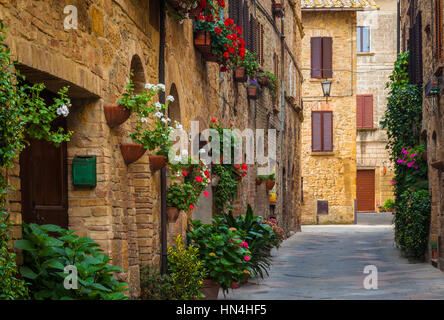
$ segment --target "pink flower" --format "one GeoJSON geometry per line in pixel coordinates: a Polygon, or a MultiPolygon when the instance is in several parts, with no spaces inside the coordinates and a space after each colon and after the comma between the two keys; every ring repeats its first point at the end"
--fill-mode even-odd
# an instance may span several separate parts
{"type": "Polygon", "coordinates": [[[272,218],[270,218],[269,221],[274,223],[275,221],[276,223],[276,219],[272,218]]]}
{"type": "Polygon", "coordinates": [[[413,167],[416,169],[418,169],[418,166],[416,165],[413,167]]]}
{"type": "Polygon", "coordinates": [[[200,176],[196,176],[195,178],[198,182],[202,182],[203,180],[204,179],[200,176]]]}
{"type": "Polygon", "coordinates": [[[206,191],[205,191],[202,193],[206,196],[204,197],[209,197],[209,193],[206,191]]]}
{"type": "Polygon", "coordinates": [[[251,260],[250,256],[244,256],[244,260],[246,261],[250,261],[251,260]]]}
{"type": "Polygon", "coordinates": [[[194,208],[194,206],[192,204],[189,206],[192,211],[194,208]]]}
{"type": "Polygon", "coordinates": [[[188,174],[186,171],[182,171],[182,174],[186,177],[188,174]]]}

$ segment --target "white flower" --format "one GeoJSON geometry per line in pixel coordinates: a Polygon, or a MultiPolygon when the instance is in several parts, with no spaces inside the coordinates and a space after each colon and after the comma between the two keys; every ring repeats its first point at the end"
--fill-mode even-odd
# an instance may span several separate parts
{"type": "Polygon", "coordinates": [[[189,13],[187,13],[189,12],[185,13],[185,18],[187,18],[188,20],[189,16],[189,13]]]}
{"type": "Polygon", "coordinates": [[[184,20],[183,19],[179,21],[179,24],[183,24],[184,20]]]}
{"type": "Polygon", "coordinates": [[[204,154],[202,153],[206,153],[206,150],[202,148],[202,149],[199,150],[199,153],[204,154]]]}
{"type": "Polygon", "coordinates": [[[188,157],[188,151],[185,149],[181,151],[181,155],[186,157],[187,155],[188,157]]]}
{"type": "Polygon", "coordinates": [[[158,90],[162,90],[164,93],[165,89],[165,85],[160,83],[156,85],[156,87],[158,90]]]}
{"type": "Polygon", "coordinates": [[[139,120],[143,123],[146,123],[148,120],[144,117],[143,117],[139,120]]]}
{"type": "Polygon", "coordinates": [[[156,117],[161,118],[163,117],[163,114],[160,112],[156,112],[155,115],[156,117]]]}
{"type": "Polygon", "coordinates": [[[167,119],[166,118],[162,118],[161,120],[163,123],[167,123],[167,119]]]}
{"type": "Polygon", "coordinates": [[[145,88],[151,90],[155,85],[148,83],[146,85],[145,83],[145,88]]]}
{"type": "Polygon", "coordinates": [[[176,129],[181,130],[183,130],[183,126],[179,123],[176,121],[175,125],[176,129]]]}
{"type": "Polygon", "coordinates": [[[62,105],[62,107],[57,108],[56,113],[59,115],[64,115],[62,116],[67,117],[69,114],[69,110],[67,106],[66,105],[62,105]]]}
{"type": "MultiPolygon", "coordinates": [[[[180,177],[181,175],[180,171],[179,173],[178,171],[175,175],[177,176],[175,177],[180,177]]],[[[178,161],[179,161],[179,160],[178,159],[178,161]]]]}
{"type": "Polygon", "coordinates": [[[167,101],[174,102],[174,100],[175,100],[173,96],[169,95],[168,95],[166,99],[167,101]]]}
{"type": "Polygon", "coordinates": [[[174,161],[177,162],[179,162],[181,159],[181,157],[177,155],[174,157],[174,161]]]}
{"type": "Polygon", "coordinates": [[[160,102],[156,102],[155,104],[155,108],[158,110],[159,110],[163,107],[162,106],[160,102]]]}

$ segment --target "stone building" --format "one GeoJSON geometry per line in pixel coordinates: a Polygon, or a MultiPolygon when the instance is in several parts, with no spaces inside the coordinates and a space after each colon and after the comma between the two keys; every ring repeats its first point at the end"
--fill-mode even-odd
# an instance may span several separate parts
{"type": "Polygon", "coordinates": [[[427,141],[427,154],[429,189],[431,196],[431,220],[429,241],[437,242],[438,250],[438,260],[431,259],[430,250],[429,255],[432,264],[444,271],[444,214],[443,178],[444,160],[444,120],[443,113],[444,103],[443,97],[444,38],[443,34],[444,22],[444,4],[442,0],[424,1],[416,1],[400,0],[400,23],[399,46],[401,52],[410,51],[412,62],[409,68],[410,82],[420,84],[423,88],[422,138],[427,141]]]}
{"type": "Polygon", "coordinates": [[[302,17],[305,35],[303,39],[302,54],[303,83],[304,119],[302,135],[302,167],[303,189],[302,222],[307,224],[320,223],[352,223],[354,219],[354,199],[356,199],[356,174],[357,170],[356,157],[357,75],[357,48],[356,43],[357,31],[357,12],[365,10],[372,10],[376,8],[374,1],[316,1],[302,0],[302,17]],[[321,82],[331,80],[331,92],[328,100],[324,97],[321,82]]]}
{"type": "MultiPolygon", "coordinates": [[[[15,224],[14,237],[21,237],[21,222],[53,223],[75,230],[77,234],[93,238],[112,259],[112,263],[126,270],[119,278],[129,283],[132,298],[140,294],[140,265],[148,264],[159,267],[162,255],[161,204],[161,172],[150,170],[148,152],[133,164],[125,165],[119,145],[131,141],[127,137],[135,125],[135,115],[119,126],[110,129],[104,114],[104,106],[116,104],[130,78],[130,70],[136,88],[140,88],[146,83],[158,83],[161,70],[165,75],[166,93],[176,97],[168,111],[170,118],[181,122],[188,131],[191,121],[199,120],[200,130],[208,128],[209,120],[214,116],[226,127],[231,119],[237,128],[266,129],[274,127],[277,131],[276,188],[277,202],[271,205],[264,185],[255,186],[256,165],[250,166],[241,186],[236,209],[237,214],[244,212],[249,202],[258,216],[275,217],[288,234],[300,228],[300,189],[301,83],[300,52],[302,32],[300,3],[296,1],[284,2],[285,16],[281,19],[272,13],[272,0],[231,0],[227,6],[235,4],[245,12],[232,12],[233,18],[249,17],[248,21],[235,21],[246,26],[245,34],[255,39],[249,49],[258,53],[262,69],[275,72],[279,80],[279,100],[274,108],[267,89],[262,89],[258,101],[248,100],[246,96],[246,84],[234,82],[232,72],[222,73],[216,63],[207,62],[193,45],[193,26],[190,18],[181,23],[167,16],[165,26],[165,64],[159,62],[162,38],[160,0],[138,1],[124,0],[81,1],[53,0],[48,1],[0,0],[0,19],[8,28],[6,42],[21,71],[31,83],[41,82],[46,85],[45,95],[49,98],[62,86],[70,86],[68,94],[72,101],[72,108],[64,126],[74,132],[70,141],[59,148],[34,140],[17,160],[14,168],[8,171],[8,181],[15,188],[9,195],[8,209],[15,224]],[[97,186],[83,187],[73,185],[72,164],[77,156],[96,156],[97,186]],[[64,11],[68,5],[75,6],[78,17],[78,27],[71,29],[64,28],[64,20],[73,11],[64,11]]],[[[193,217],[208,221],[212,214],[212,197],[201,201],[193,217]]],[[[182,213],[177,222],[168,226],[168,243],[176,233],[184,233],[187,225],[186,215],[182,213]]]]}
{"type": "Polygon", "coordinates": [[[357,183],[356,187],[357,211],[375,212],[375,205],[379,202],[382,206],[386,199],[393,199],[393,188],[391,182],[393,175],[393,168],[389,159],[388,152],[385,148],[387,144],[387,134],[381,129],[380,124],[385,112],[387,101],[386,97],[388,92],[385,86],[393,69],[393,65],[396,59],[397,43],[395,30],[397,25],[397,0],[382,0],[377,2],[378,10],[357,12],[357,37],[356,41],[357,49],[357,144],[357,183]]]}

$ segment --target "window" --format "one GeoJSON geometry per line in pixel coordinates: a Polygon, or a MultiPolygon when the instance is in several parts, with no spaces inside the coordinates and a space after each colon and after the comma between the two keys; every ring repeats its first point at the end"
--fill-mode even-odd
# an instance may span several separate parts
{"type": "Polygon", "coordinates": [[[413,22],[409,30],[409,34],[408,49],[410,53],[409,56],[409,63],[408,68],[409,76],[409,80],[411,84],[422,84],[423,80],[423,71],[422,38],[422,12],[419,10],[416,16],[410,15],[413,22]]]}
{"type": "Polygon", "coordinates": [[[357,128],[373,128],[373,95],[357,95],[357,128]]]}
{"type": "Polygon", "coordinates": [[[250,15],[250,20],[249,22],[250,26],[249,31],[250,29],[250,40],[249,42],[251,47],[250,51],[254,52],[256,54],[256,58],[259,64],[263,66],[264,58],[264,28],[257,18],[254,18],[253,15],[250,15]]]}
{"type": "Polygon", "coordinates": [[[370,28],[368,27],[358,26],[357,29],[357,52],[361,53],[365,53],[370,52],[370,28]]]}
{"type": "Polygon", "coordinates": [[[312,152],[329,152],[333,151],[333,139],[332,141],[333,133],[333,116],[332,111],[312,111],[312,152]]]}
{"type": "Polygon", "coordinates": [[[320,79],[323,78],[332,78],[332,37],[311,37],[311,77],[320,79]]]}
{"type": "Polygon", "coordinates": [[[243,28],[242,36],[246,43],[246,49],[250,50],[252,46],[252,39],[254,36],[251,28],[251,24],[249,18],[249,9],[248,0],[229,0],[229,17],[234,20],[235,24],[243,28]]]}
{"type": "Polygon", "coordinates": [[[435,23],[434,21],[435,27],[435,55],[436,59],[440,60],[444,57],[443,38],[443,12],[444,8],[443,4],[443,0],[435,0],[435,23]]]}

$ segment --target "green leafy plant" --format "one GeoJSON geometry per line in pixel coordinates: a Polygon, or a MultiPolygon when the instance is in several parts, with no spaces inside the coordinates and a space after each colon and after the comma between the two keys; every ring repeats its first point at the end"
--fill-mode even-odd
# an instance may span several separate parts
{"type": "Polygon", "coordinates": [[[431,241],[430,244],[430,250],[437,250],[437,242],[435,241],[431,241]]]}
{"type": "Polygon", "coordinates": [[[187,235],[194,246],[198,248],[199,255],[199,259],[203,264],[207,272],[207,278],[219,283],[225,292],[231,287],[232,283],[239,283],[244,278],[245,271],[251,272],[248,262],[252,259],[251,254],[248,248],[248,243],[241,239],[241,235],[237,230],[229,228],[222,217],[212,219],[212,224],[203,224],[198,220],[192,220],[192,229],[187,235]]]}
{"type": "Polygon", "coordinates": [[[169,299],[169,295],[171,283],[170,276],[167,274],[163,274],[161,275],[159,271],[149,265],[145,265],[140,267],[140,276],[141,298],[143,300],[164,300],[169,299]]]}
{"type": "Polygon", "coordinates": [[[266,86],[270,91],[271,98],[274,103],[277,99],[278,80],[277,78],[272,72],[268,71],[262,72],[264,71],[260,72],[259,71],[258,76],[259,78],[264,77],[266,78],[266,86]]]}
{"type": "Polygon", "coordinates": [[[24,251],[24,265],[20,267],[20,274],[30,282],[29,288],[32,298],[37,300],[48,299],[54,300],[79,299],[91,300],[95,299],[114,300],[127,299],[124,293],[128,284],[117,281],[114,277],[114,273],[123,271],[120,267],[109,265],[111,259],[100,249],[98,244],[88,237],[79,237],[72,231],[53,225],[40,225],[32,224],[23,224],[23,239],[15,241],[15,247],[24,251]],[[65,289],[64,282],[67,275],[63,270],[68,266],[76,266],[79,285],[77,289],[65,289]]]}
{"type": "Polygon", "coordinates": [[[397,242],[405,256],[412,259],[420,260],[424,260],[425,251],[427,246],[429,231],[431,205],[429,192],[426,190],[420,190],[416,191],[410,190],[406,190],[401,196],[399,200],[396,204],[396,209],[397,211],[394,217],[396,238],[397,238],[397,242]]]}
{"type": "Polygon", "coordinates": [[[195,205],[198,201],[198,195],[196,192],[195,188],[192,184],[188,182],[184,182],[183,184],[175,183],[168,187],[167,194],[167,207],[174,207],[180,210],[188,211],[193,210],[195,205]]]}
{"type": "Polygon", "coordinates": [[[257,61],[256,54],[247,50],[246,51],[245,56],[243,60],[239,60],[238,62],[238,66],[240,66],[245,67],[245,71],[247,75],[251,77],[255,77],[257,72],[259,68],[259,65],[257,61]]]}
{"type": "Polygon", "coordinates": [[[198,258],[199,252],[197,248],[193,246],[189,246],[185,248],[182,238],[179,234],[175,239],[175,246],[168,248],[168,270],[170,277],[170,295],[172,299],[187,300],[193,300],[205,297],[200,291],[203,285],[203,282],[206,276],[203,264],[198,258]]]}
{"type": "Polygon", "coordinates": [[[394,210],[395,208],[395,201],[392,199],[388,198],[384,203],[384,208],[387,210],[394,210]]]}

